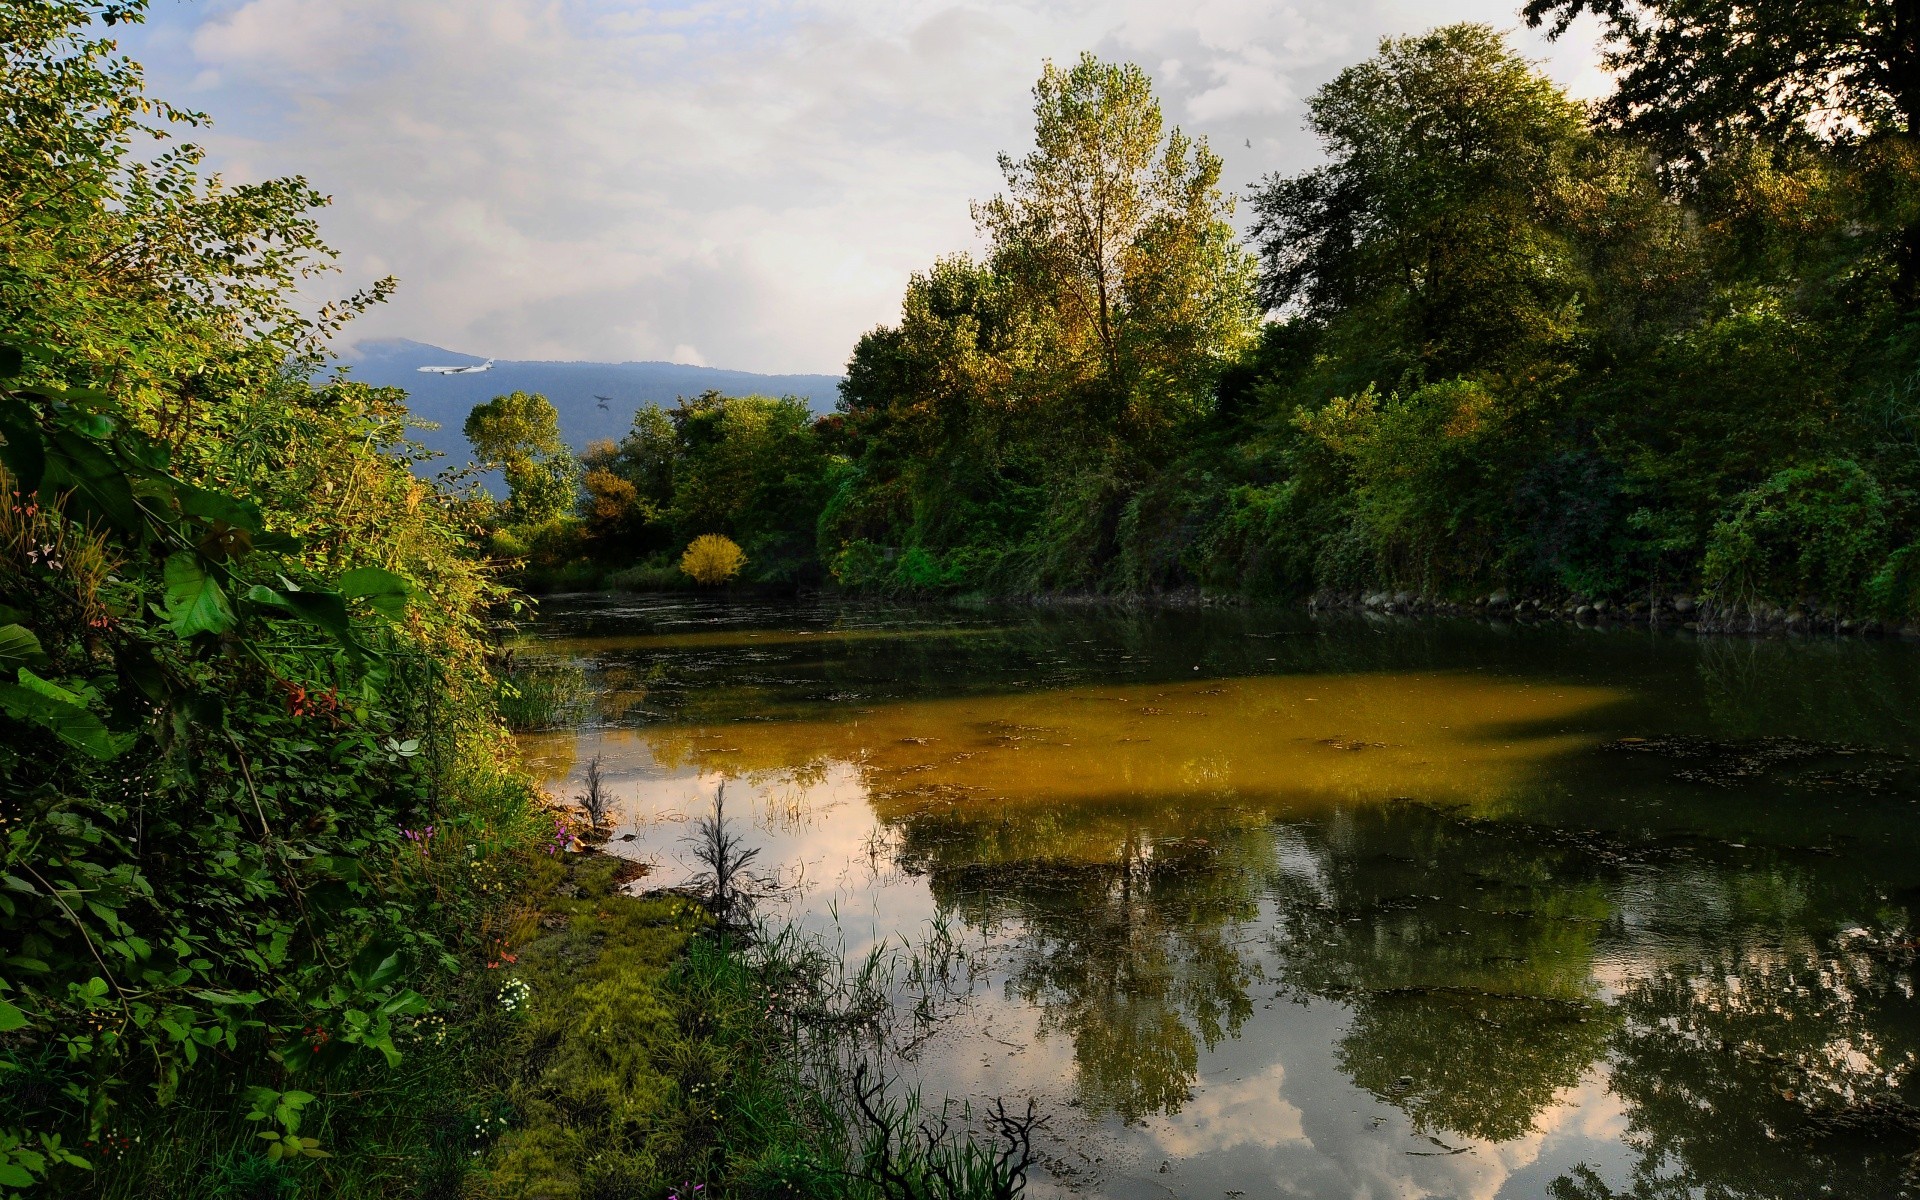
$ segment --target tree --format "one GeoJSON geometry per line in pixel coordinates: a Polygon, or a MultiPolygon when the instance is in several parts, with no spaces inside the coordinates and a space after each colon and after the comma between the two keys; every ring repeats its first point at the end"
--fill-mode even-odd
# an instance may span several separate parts
{"type": "Polygon", "coordinates": [[[683,401],[668,414],[674,431],[673,499],[666,516],[677,537],[688,539],[707,533],[725,534],[739,542],[756,565],[756,576],[790,578],[813,556],[816,520],[827,497],[829,461],[818,445],[811,409],[798,397],[730,397],[711,391],[683,401]]]}
{"type": "Polygon", "coordinates": [[[1431,375],[1499,367],[1516,353],[1564,338],[1579,271],[1566,240],[1571,178],[1578,158],[1592,148],[1581,109],[1483,25],[1461,24],[1409,38],[1384,40],[1376,57],[1342,72],[1309,102],[1309,125],[1324,142],[1328,164],[1294,177],[1269,176],[1256,193],[1254,237],[1263,259],[1262,300],[1272,308],[1292,309],[1320,323],[1348,314],[1370,314],[1376,329],[1365,339],[1376,347],[1403,346],[1411,363],[1431,375]]]}
{"type": "Polygon", "coordinates": [[[1226,358],[1250,342],[1255,326],[1251,264],[1239,250],[1229,222],[1233,202],[1219,193],[1220,158],[1176,128],[1166,133],[1147,75],[1134,64],[1108,64],[1087,53],[1065,71],[1048,62],[1034,90],[1036,148],[1022,159],[999,158],[1008,192],[973,208],[976,221],[993,240],[993,269],[1026,291],[1030,310],[1052,317],[1054,342],[1048,366],[1059,376],[1087,380],[1095,398],[1095,417],[1113,418],[1133,405],[1135,422],[1152,426],[1162,406],[1198,408],[1226,358]]]}
{"type": "Polygon", "coordinates": [[[560,436],[557,411],[543,395],[515,392],[473,407],[462,428],[480,460],[503,471],[510,492],[505,507],[508,524],[525,527],[543,525],[573,510],[579,468],[560,436]]]}
{"type": "MultiPolygon", "coordinates": [[[[1913,141],[1920,138],[1920,0],[1530,0],[1523,11],[1531,26],[1546,24],[1557,38],[1581,15],[1592,14],[1604,23],[1607,67],[1617,73],[1617,88],[1600,111],[1621,128],[1653,138],[1683,170],[1697,169],[1730,144],[1745,138],[1842,144],[1900,141],[1889,167],[1911,194],[1915,172],[1913,141]]],[[[1909,202],[1895,229],[1896,293],[1909,304],[1920,299],[1920,217],[1909,202]]]]}

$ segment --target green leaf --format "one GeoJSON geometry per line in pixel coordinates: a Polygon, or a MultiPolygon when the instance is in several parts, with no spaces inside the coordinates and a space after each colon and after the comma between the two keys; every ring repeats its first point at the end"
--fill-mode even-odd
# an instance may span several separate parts
{"type": "Polygon", "coordinates": [[[334,592],[300,591],[282,594],[286,607],[300,618],[330,634],[353,654],[362,656],[365,652],[353,638],[351,623],[344,598],[334,592]]]}
{"type": "Polygon", "coordinates": [[[373,991],[383,987],[397,979],[403,973],[403,966],[397,949],[390,950],[385,942],[376,940],[363,949],[349,969],[349,973],[354,983],[364,991],[373,991]]]}
{"type": "Polygon", "coordinates": [[[25,1013],[14,1005],[4,1000],[0,1000],[0,1032],[8,1032],[22,1028],[28,1024],[28,1019],[25,1013]]]}
{"type": "Polygon", "coordinates": [[[46,451],[45,440],[28,408],[17,402],[0,404],[0,460],[17,479],[19,491],[24,495],[35,495],[46,469],[46,451]]]}
{"type": "Polygon", "coordinates": [[[179,551],[169,556],[165,565],[165,614],[168,618],[167,628],[183,639],[199,634],[224,632],[234,624],[233,612],[218,582],[207,572],[197,556],[191,552],[179,551]]]}
{"type": "Polygon", "coordinates": [[[45,662],[47,657],[36,635],[19,624],[8,624],[0,627],[0,670],[10,666],[35,665],[45,662]]]}
{"type": "Polygon", "coordinates": [[[264,522],[258,507],[250,502],[221,493],[176,481],[173,485],[183,514],[207,520],[218,520],[256,535],[262,532],[264,522]]]}
{"type": "Polygon", "coordinates": [[[78,432],[56,429],[49,439],[46,472],[41,484],[60,490],[71,489],[75,494],[68,502],[68,517],[96,515],[139,539],[146,533],[146,517],[135,498],[129,464],[122,463],[99,444],[78,432]]]}
{"type": "Polygon", "coordinates": [[[0,1185],[23,1188],[34,1186],[37,1182],[35,1177],[20,1166],[9,1163],[0,1163],[0,1185]]]}
{"type": "Polygon", "coordinates": [[[348,571],[341,576],[338,582],[339,591],[344,597],[367,600],[376,611],[394,619],[403,616],[407,601],[413,590],[412,585],[402,577],[390,571],[375,567],[364,567],[348,571]]]}
{"type": "Polygon", "coordinates": [[[78,694],[40,677],[25,667],[21,667],[16,674],[20,685],[39,695],[55,702],[84,708],[84,699],[78,694]]]}
{"type": "Polygon", "coordinates": [[[94,757],[105,760],[116,756],[133,741],[131,735],[113,735],[98,717],[76,703],[58,697],[74,695],[20,668],[21,684],[0,682],[0,709],[15,719],[31,722],[49,730],[64,742],[94,757]]]}

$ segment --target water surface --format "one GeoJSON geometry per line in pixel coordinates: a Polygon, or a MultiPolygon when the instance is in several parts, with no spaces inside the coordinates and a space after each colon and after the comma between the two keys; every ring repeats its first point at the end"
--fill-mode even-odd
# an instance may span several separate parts
{"type": "Polygon", "coordinates": [[[850,955],[943,931],[964,947],[970,972],[910,1067],[927,1094],[1037,1101],[1051,1117],[1038,1193],[1138,1197],[1761,1197],[1905,1195],[1920,1137],[1911,908],[1920,896],[1919,650],[1898,644],[1700,640],[1656,634],[1243,612],[1072,612],[606,597],[550,600],[521,653],[579,663],[594,694],[579,727],[525,735],[528,755],[562,797],[597,755],[621,807],[616,851],[654,863],[653,884],[686,877],[688,825],[726,780],[731,807],[786,885],[777,914],[844,940],[850,955]]]}

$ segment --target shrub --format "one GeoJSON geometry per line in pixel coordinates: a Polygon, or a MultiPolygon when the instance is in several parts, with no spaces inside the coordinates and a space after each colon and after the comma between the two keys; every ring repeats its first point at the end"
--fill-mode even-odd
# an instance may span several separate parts
{"type": "Polygon", "coordinates": [[[1704,563],[1704,577],[1708,594],[1723,602],[1742,603],[1765,597],[1790,600],[1815,595],[1833,605],[1857,599],[1869,573],[1884,560],[1887,531],[1886,500],[1877,482],[1859,464],[1841,458],[1783,470],[1739,497],[1710,533],[1704,563]]]}
{"type": "Polygon", "coordinates": [[[723,535],[707,534],[694,538],[680,560],[680,569],[699,584],[712,586],[725,582],[738,574],[746,563],[746,555],[736,543],[723,535]]]}

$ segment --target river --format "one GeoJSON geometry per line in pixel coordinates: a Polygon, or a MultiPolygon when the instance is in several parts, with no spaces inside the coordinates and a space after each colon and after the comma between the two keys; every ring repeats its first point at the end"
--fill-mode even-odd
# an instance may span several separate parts
{"type": "Polygon", "coordinates": [[[522,735],[529,758],[557,795],[571,795],[597,756],[620,811],[612,850],[654,865],[643,886],[673,884],[691,870],[686,834],[724,779],[731,813],[783,887],[764,912],[841,940],[850,956],[936,937],[960,949],[968,970],[909,1069],[929,1097],[1035,1099],[1049,1118],[1035,1194],[1133,1197],[1870,1197],[1907,1195],[1920,1142],[1920,1005],[1914,1001],[1914,906],[1920,899],[1920,649],[1895,643],[1694,639],[1682,634],[1233,610],[1143,612],[602,596],[549,599],[518,653],[583,670],[590,700],[564,728],[522,735]]]}

